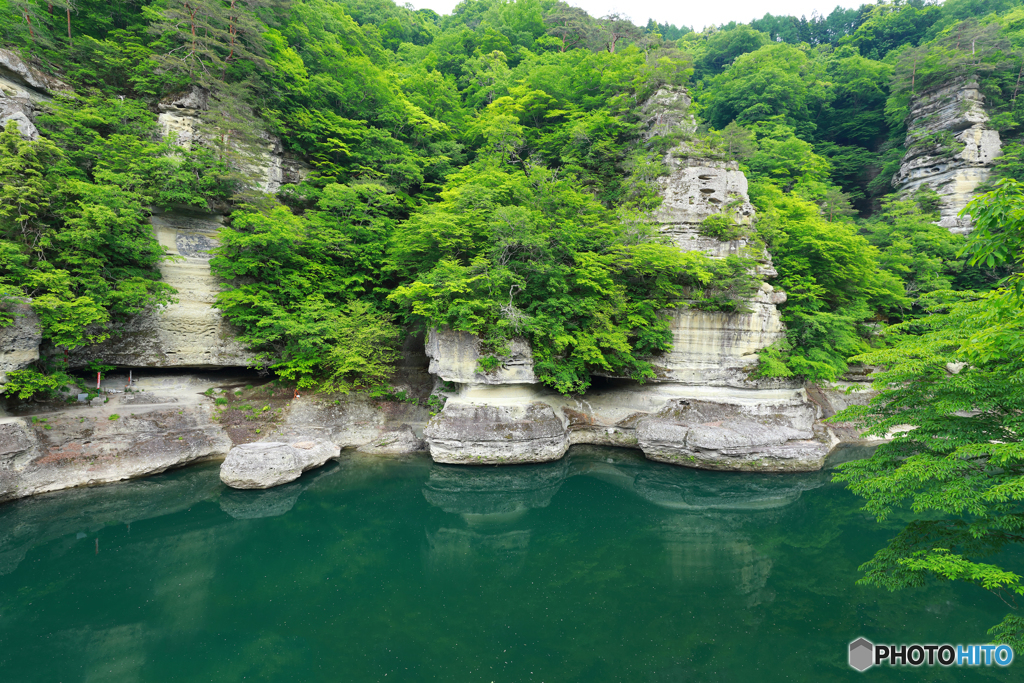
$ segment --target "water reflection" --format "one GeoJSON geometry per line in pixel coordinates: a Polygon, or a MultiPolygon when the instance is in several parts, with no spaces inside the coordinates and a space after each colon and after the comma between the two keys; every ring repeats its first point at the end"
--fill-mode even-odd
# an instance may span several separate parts
{"type": "Polygon", "coordinates": [[[351,457],[277,491],[233,492],[221,486],[215,465],[115,486],[67,492],[0,507],[0,552],[10,573],[0,576],[0,668],[6,680],[31,681],[354,680],[737,681],[842,680],[848,635],[965,639],[998,621],[1005,609],[963,601],[967,589],[942,586],[917,595],[859,592],[857,567],[892,533],[856,511],[857,501],[823,475],[770,476],[700,472],[647,462],[627,450],[575,448],[567,461],[541,466],[472,469],[435,466],[425,459],[389,460],[351,457]]]}
{"type": "Polygon", "coordinates": [[[220,508],[235,519],[256,519],[281,516],[292,510],[302,493],[322,480],[338,475],[341,471],[340,467],[332,463],[308,474],[293,482],[267,490],[245,490],[223,489],[220,496],[220,508]]]}
{"type": "Polygon", "coordinates": [[[423,489],[424,498],[432,505],[462,519],[443,517],[426,532],[425,566],[432,574],[449,575],[479,570],[508,577],[517,575],[526,564],[531,536],[529,511],[547,507],[568,479],[579,476],[595,478],[635,495],[661,510],[654,521],[637,520],[637,532],[645,525],[660,538],[664,552],[667,583],[706,590],[726,591],[745,596],[747,606],[773,600],[773,593],[765,590],[773,560],[756,549],[744,527],[778,523],[782,510],[798,502],[803,492],[825,485],[832,476],[827,472],[779,475],[741,475],[697,471],[651,463],[626,450],[595,447],[575,447],[570,456],[558,462],[535,466],[473,468],[432,465],[423,489]]]}

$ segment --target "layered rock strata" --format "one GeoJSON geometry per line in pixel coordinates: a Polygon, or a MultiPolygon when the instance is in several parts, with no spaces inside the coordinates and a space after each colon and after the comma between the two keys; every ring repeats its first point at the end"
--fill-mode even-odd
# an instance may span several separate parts
{"type": "Polygon", "coordinates": [[[13,317],[13,323],[0,329],[0,394],[3,393],[8,373],[26,368],[39,358],[39,348],[42,337],[38,316],[29,304],[24,302],[12,302],[0,307],[1,312],[13,317]]]}
{"type": "Polygon", "coordinates": [[[50,414],[45,418],[0,420],[0,501],[78,486],[107,483],[156,474],[191,462],[225,455],[231,444],[227,436],[210,419],[209,406],[175,406],[112,419],[100,409],[50,414]]]}
{"type": "MultiPolygon", "coordinates": [[[[421,433],[429,415],[427,409],[410,402],[376,401],[360,395],[303,397],[292,400],[274,399],[276,418],[259,429],[238,428],[220,412],[215,393],[221,386],[240,387],[253,380],[248,376],[229,376],[222,372],[184,375],[149,374],[133,385],[135,392],[109,395],[96,400],[97,405],[77,404],[24,417],[0,416],[0,502],[63,489],[135,479],[204,460],[224,458],[234,446],[259,442],[279,442],[303,456],[298,471],[303,471],[313,461],[320,465],[344,449],[358,449],[377,454],[406,453],[424,450],[421,433]],[[303,450],[295,445],[312,443],[314,447],[303,450]]],[[[104,389],[123,388],[129,378],[120,376],[104,379],[104,389]]]]}
{"type": "Polygon", "coordinates": [[[972,198],[977,187],[990,177],[994,160],[1001,154],[1001,141],[998,131],[988,127],[989,118],[984,108],[984,98],[976,82],[961,80],[922,92],[913,98],[907,123],[906,151],[900,168],[891,182],[901,193],[910,194],[922,187],[933,189],[940,195],[940,225],[956,233],[968,233],[971,228],[970,218],[957,216],[972,198]]]}
{"type": "MultiPolygon", "coordinates": [[[[177,302],[136,316],[119,328],[107,342],[83,348],[72,355],[71,362],[78,365],[94,360],[125,367],[229,367],[250,365],[255,359],[237,340],[237,333],[224,319],[214,304],[220,285],[210,270],[209,263],[224,218],[222,214],[181,210],[153,214],[150,220],[156,237],[171,258],[158,266],[164,282],[177,290],[177,302]]],[[[304,164],[284,153],[280,139],[262,134],[259,144],[243,155],[243,172],[252,177],[260,190],[270,193],[278,191],[283,184],[300,182],[309,170],[304,164]]],[[[202,115],[210,108],[210,94],[201,88],[193,87],[158,103],[158,122],[165,137],[173,137],[179,145],[188,148],[203,141],[202,115]]]]}
{"type": "Polygon", "coordinates": [[[151,221],[156,238],[172,258],[159,264],[163,281],[177,290],[176,302],[135,316],[117,329],[107,342],[82,348],[71,354],[71,362],[79,366],[93,359],[123,367],[224,367],[249,365],[255,358],[238,341],[234,330],[213,305],[219,289],[218,281],[210,271],[209,263],[222,220],[220,214],[180,213],[153,214],[151,221]]]}
{"type": "MultiPolygon", "coordinates": [[[[799,384],[751,379],[759,351],[782,338],[785,332],[776,307],[786,296],[766,283],[745,306],[749,312],[709,312],[681,306],[672,311],[673,349],[652,361],[658,374],[656,380],[645,385],[614,377],[598,383],[582,397],[563,397],[537,384],[528,343],[514,341],[510,355],[492,372],[479,371],[480,345],[471,334],[433,329],[426,344],[432,373],[451,387],[443,411],[432,419],[423,435],[437,462],[472,464],[536,462],[561,458],[569,444],[583,443],[639,447],[651,459],[710,469],[782,471],[819,469],[836,439],[824,428],[814,425],[820,411],[799,384]]],[[[659,180],[664,201],[653,217],[681,250],[699,250],[713,258],[742,255],[754,258],[761,277],[776,275],[769,255],[754,240],[755,213],[747,194],[747,180],[734,162],[692,157],[684,143],[664,156],[670,173],[659,180]],[[727,215],[744,236],[725,242],[702,234],[702,225],[710,216],[727,215]]],[[[685,94],[664,90],[644,107],[656,135],[678,126],[688,129],[685,94]]]]}

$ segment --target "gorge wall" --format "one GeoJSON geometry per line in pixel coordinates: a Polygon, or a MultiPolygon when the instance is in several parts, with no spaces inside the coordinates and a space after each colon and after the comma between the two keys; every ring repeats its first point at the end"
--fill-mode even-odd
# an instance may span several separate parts
{"type": "MultiPolygon", "coordinates": [[[[237,341],[235,331],[213,305],[220,286],[208,267],[212,251],[217,245],[217,234],[225,215],[183,209],[154,213],[150,219],[157,239],[172,257],[159,265],[163,281],[177,289],[177,302],[135,317],[106,342],[82,348],[71,354],[71,363],[81,365],[93,360],[123,367],[244,367],[253,362],[254,356],[237,341]]],[[[263,192],[274,193],[284,184],[300,182],[309,170],[305,164],[284,153],[279,139],[263,134],[260,145],[245,151],[246,166],[243,170],[263,192]]],[[[204,133],[202,117],[209,106],[209,94],[200,88],[194,87],[185,92],[168,98],[158,104],[158,123],[165,137],[173,137],[179,145],[187,148],[202,142],[204,133]]]]}
{"type": "MultiPolygon", "coordinates": [[[[649,459],[709,469],[771,471],[817,470],[839,438],[818,420],[822,411],[799,383],[751,378],[759,351],[785,335],[776,305],[785,301],[785,295],[765,283],[747,304],[748,312],[710,312],[682,306],[672,311],[673,349],[654,361],[658,378],[644,385],[616,377],[599,382],[582,397],[565,397],[541,386],[534,375],[529,345],[518,339],[501,367],[490,373],[477,372],[480,344],[471,334],[432,329],[427,344],[431,372],[450,387],[444,409],[430,421],[423,435],[436,462],[467,464],[538,462],[561,458],[572,443],[639,447],[649,459]]],[[[760,277],[776,275],[769,254],[753,244],[754,210],[747,194],[747,181],[735,162],[696,157],[683,144],[664,156],[670,173],[659,180],[663,201],[654,218],[680,250],[700,250],[715,259],[738,253],[756,258],[760,277]],[[725,242],[701,234],[700,225],[707,217],[725,212],[748,229],[748,237],[725,242]]],[[[690,124],[684,108],[690,103],[684,92],[662,90],[646,105],[653,136],[690,124]]]]}
{"type": "Polygon", "coordinates": [[[892,180],[892,185],[903,194],[910,194],[922,187],[930,188],[940,195],[940,225],[956,233],[968,233],[972,227],[969,217],[958,217],[960,212],[973,197],[976,189],[991,176],[993,162],[1001,153],[1001,141],[998,131],[988,127],[989,118],[984,108],[984,97],[975,81],[958,81],[922,92],[912,99],[907,124],[906,151],[900,168],[892,180]]]}

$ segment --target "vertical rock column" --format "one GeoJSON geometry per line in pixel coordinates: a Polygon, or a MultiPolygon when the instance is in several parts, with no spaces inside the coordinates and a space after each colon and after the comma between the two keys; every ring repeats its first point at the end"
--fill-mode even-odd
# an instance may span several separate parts
{"type": "Polygon", "coordinates": [[[959,213],[973,197],[977,187],[990,177],[994,160],[1001,154],[1001,141],[998,131],[987,127],[989,118],[984,108],[984,99],[976,82],[961,80],[922,92],[912,99],[907,125],[906,150],[900,169],[891,182],[901,193],[910,194],[923,186],[935,190],[940,196],[940,225],[955,233],[970,233],[971,223],[969,217],[958,218],[959,213]]]}

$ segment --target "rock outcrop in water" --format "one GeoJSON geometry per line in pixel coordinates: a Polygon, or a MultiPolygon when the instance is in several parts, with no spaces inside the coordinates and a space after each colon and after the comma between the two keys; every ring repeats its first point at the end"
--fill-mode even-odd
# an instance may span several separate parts
{"type": "MultiPolygon", "coordinates": [[[[394,401],[375,401],[363,396],[322,396],[261,400],[262,405],[274,407],[275,418],[255,430],[246,418],[245,403],[237,413],[243,419],[231,421],[214,399],[220,386],[239,388],[252,381],[252,376],[211,373],[155,374],[137,382],[133,393],[111,394],[97,400],[98,405],[78,404],[22,417],[0,416],[0,502],[57,490],[123,481],[151,475],[193,463],[224,458],[235,445],[264,441],[291,443],[313,442],[318,447],[305,454],[321,464],[345,448],[356,448],[372,453],[406,453],[424,450],[419,434],[428,417],[427,409],[411,403],[394,401]]],[[[105,379],[104,387],[124,387],[127,377],[105,379]]],[[[415,373],[407,368],[403,377],[415,384],[415,373]]],[[[303,458],[299,472],[309,463],[303,458]]]]}
{"type": "MultiPolygon", "coordinates": [[[[658,379],[645,385],[617,378],[598,383],[583,397],[563,397],[537,384],[528,343],[516,341],[501,366],[489,373],[478,372],[479,344],[471,334],[432,329],[427,344],[431,373],[454,386],[442,412],[431,420],[424,435],[436,462],[470,464],[537,462],[561,458],[570,444],[583,443],[640,447],[649,458],[710,469],[784,471],[819,469],[835,440],[826,428],[814,424],[819,411],[801,386],[775,380],[763,381],[750,378],[760,350],[783,337],[784,330],[776,307],[786,296],[766,283],[747,304],[749,312],[708,312],[682,306],[672,312],[673,349],[653,359],[658,379]],[[693,410],[681,410],[684,405],[701,406],[693,410]]],[[[694,157],[683,144],[664,156],[671,173],[659,180],[664,202],[653,217],[681,250],[699,250],[716,259],[739,253],[756,259],[761,277],[776,275],[769,255],[753,241],[755,213],[747,195],[747,180],[734,162],[694,157]],[[710,216],[724,214],[748,230],[745,237],[724,242],[701,234],[701,224],[710,216]]],[[[686,94],[662,90],[645,107],[655,135],[674,126],[689,127],[686,94]]]]}
{"type": "Polygon", "coordinates": [[[266,489],[291,482],[299,478],[303,472],[323,465],[340,454],[340,447],[328,441],[308,438],[290,443],[274,442],[262,442],[238,445],[232,448],[220,468],[220,480],[234,489],[266,489]]]}
{"type": "Polygon", "coordinates": [[[976,188],[990,177],[994,159],[1001,154],[1001,141],[998,131],[988,127],[989,118],[984,108],[984,97],[975,81],[957,81],[919,93],[912,101],[907,126],[906,153],[892,183],[901,193],[912,193],[923,186],[935,190],[940,196],[940,225],[958,233],[970,232],[971,220],[957,216],[973,197],[976,188]]]}

